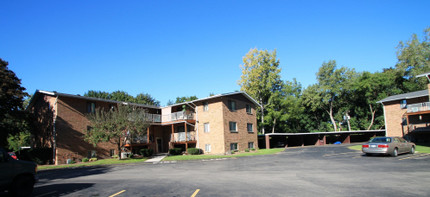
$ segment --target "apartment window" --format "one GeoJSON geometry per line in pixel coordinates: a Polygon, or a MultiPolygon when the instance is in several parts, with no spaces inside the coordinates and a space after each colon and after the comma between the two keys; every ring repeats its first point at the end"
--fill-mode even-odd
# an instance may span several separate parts
{"type": "Polygon", "coordinates": [[[228,100],[228,107],[230,111],[236,111],[236,102],[231,100],[228,100]]]}
{"type": "Polygon", "coordinates": [[[95,113],[95,110],[96,106],[94,102],[88,102],[87,105],[87,113],[95,113]]]}
{"type": "Polygon", "coordinates": [[[209,153],[210,151],[211,153],[211,144],[205,144],[205,152],[209,153]]]}
{"type": "Polygon", "coordinates": [[[237,123],[235,122],[229,122],[229,127],[231,132],[238,132],[237,129],[237,123]]]}
{"type": "Polygon", "coordinates": [[[230,146],[230,150],[233,151],[237,151],[238,149],[238,144],[236,143],[231,143],[230,146]]]}
{"type": "Polygon", "coordinates": [[[208,111],[208,102],[204,102],[203,105],[203,111],[208,111]]]}
{"type": "Polygon", "coordinates": [[[405,109],[407,106],[407,101],[406,100],[402,100],[401,99],[400,104],[401,109],[405,109]]]}
{"type": "Polygon", "coordinates": [[[246,111],[248,114],[252,114],[252,110],[251,106],[247,104],[246,107],[246,111]]]}
{"type": "Polygon", "coordinates": [[[205,133],[209,133],[210,131],[209,123],[204,123],[204,131],[205,133]]]}
{"type": "Polygon", "coordinates": [[[254,142],[248,142],[248,148],[250,149],[254,149],[254,142]]]}
{"type": "Polygon", "coordinates": [[[251,123],[247,123],[247,131],[251,133],[253,132],[253,124],[251,123]]]}
{"type": "Polygon", "coordinates": [[[95,150],[90,150],[92,151],[88,151],[88,158],[96,158],[97,156],[97,154],[95,150]]]}

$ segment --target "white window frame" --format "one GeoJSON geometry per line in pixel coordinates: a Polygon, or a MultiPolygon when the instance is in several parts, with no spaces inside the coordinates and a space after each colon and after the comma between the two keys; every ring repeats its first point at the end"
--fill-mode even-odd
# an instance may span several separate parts
{"type": "Polygon", "coordinates": [[[205,112],[209,110],[209,107],[208,104],[209,106],[208,102],[203,102],[203,111],[205,112]]]}
{"type": "Polygon", "coordinates": [[[230,132],[238,132],[237,123],[238,122],[231,121],[230,120],[229,125],[230,132]],[[232,126],[233,124],[235,128],[232,130],[232,126]]]}
{"type": "Polygon", "coordinates": [[[205,144],[205,152],[209,153],[210,151],[211,153],[211,144],[205,144]]]}
{"type": "Polygon", "coordinates": [[[210,131],[210,123],[204,123],[204,133],[209,133],[210,131]]]}
{"type": "Polygon", "coordinates": [[[248,133],[252,133],[254,132],[253,128],[254,130],[253,125],[252,123],[247,123],[247,129],[248,133]],[[251,126],[251,131],[249,130],[249,126],[251,126]]]}

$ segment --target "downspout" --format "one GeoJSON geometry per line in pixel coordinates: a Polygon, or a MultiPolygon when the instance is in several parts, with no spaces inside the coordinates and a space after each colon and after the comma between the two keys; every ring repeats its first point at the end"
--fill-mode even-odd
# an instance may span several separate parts
{"type": "Polygon", "coordinates": [[[198,124],[198,112],[196,108],[198,107],[193,103],[185,103],[189,106],[195,110],[196,116],[195,131],[196,129],[196,139],[197,143],[196,144],[196,148],[199,148],[199,139],[198,124]],[[190,104],[193,104],[194,106],[193,108],[190,104]]]}
{"type": "MultiPolygon", "coordinates": [[[[387,135],[388,125],[387,127],[388,123],[387,121],[386,114],[385,106],[381,101],[381,103],[383,106],[384,117],[385,129],[385,136],[387,136],[387,135]]],[[[403,125],[402,126],[403,128],[403,125]]]]}
{"type": "Polygon", "coordinates": [[[54,165],[58,165],[57,159],[56,148],[56,127],[57,111],[57,106],[58,94],[57,96],[54,103],[54,111],[53,115],[54,113],[53,122],[53,146],[52,144],[53,150],[53,159],[54,165]]]}

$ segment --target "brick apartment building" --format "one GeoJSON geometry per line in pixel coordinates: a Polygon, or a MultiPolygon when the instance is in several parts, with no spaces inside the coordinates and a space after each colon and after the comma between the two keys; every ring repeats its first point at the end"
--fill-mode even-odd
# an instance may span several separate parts
{"type": "MultiPolygon", "coordinates": [[[[146,109],[148,114],[150,125],[143,136],[134,136],[124,144],[125,151],[137,153],[140,149],[145,148],[153,149],[155,153],[163,153],[174,147],[180,147],[185,150],[191,147],[201,148],[205,154],[227,154],[233,151],[244,151],[245,149],[258,147],[257,133],[256,108],[260,105],[245,92],[235,92],[217,95],[188,102],[162,107],[130,103],[127,104],[146,109]]],[[[109,142],[98,143],[96,147],[84,141],[83,137],[91,122],[86,117],[86,113],[94,113],[96,108],[109,109],[115,105],[126,104],[122,102],[54,92],[37,90],[31,99],[28,109],[36,118],[36,139],[35,146],[42,147],[49,147],[53,149],[53,161],[57,164],[66,163],[67,159],[80,159],[88,157],[108,158],[117,154],[116,144],[109,142]]]]}
{"type": "MultiPolygon", "coordinates": [[[[386,136],[401,136],[415,142],[430,142],[430,104],[429,99],[430,83],[428,89],[419,91],[396,95],[388,97],[378,102],[383,104],[386,133],[386,136]]],[[[430,73],[421,75],[427,77],[430,73]]]]}

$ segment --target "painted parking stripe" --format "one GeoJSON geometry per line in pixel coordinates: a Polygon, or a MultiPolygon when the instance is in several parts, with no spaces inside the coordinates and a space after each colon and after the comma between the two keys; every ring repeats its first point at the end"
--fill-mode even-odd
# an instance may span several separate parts
{"type": "Polygon", "coordinates": [[[421,157],[428,156],[430,155],[429,153],[420,153],[422,154],[417,154],[412,156],[406,157],[399,159],[400,160],[413,159],[421,157]]]}
{"type": "Polygon", "coordinates": [[[195,197],[198,193],[200,190],[201,189],[197,189],[191,196],[191,197],[195,197]]]}
{"type": "Polygon", "coordinates": [[[121,191],[109,196],[109,197],[113,197],[118,195],[126,191],[127,190],[123,190],[121,191]]]}

